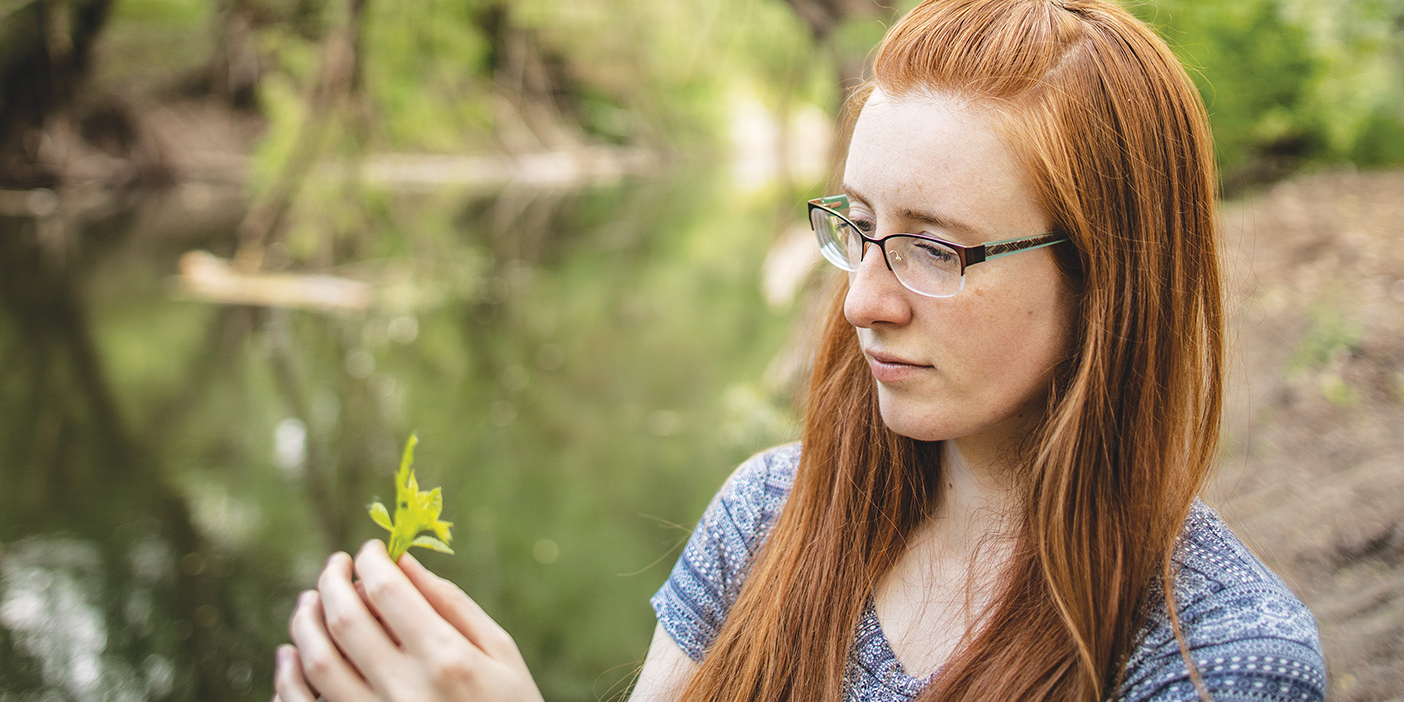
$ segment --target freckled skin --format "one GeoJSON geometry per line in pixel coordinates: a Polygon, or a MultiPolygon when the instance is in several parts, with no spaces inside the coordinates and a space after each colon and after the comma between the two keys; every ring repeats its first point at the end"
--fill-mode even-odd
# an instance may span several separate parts
{"type": "MultiPolygon", "coordinates": [[[[903,288],[871,247],[857,272],[851,274],[845,313],[864,348],[896,356],[922,369],[894,383],[877,383],[883,421],[895,432],[922,440],[953,439],[967,457],[989,456],[1031,429],[1040,414],[1054,367],[1068,352],[1074,302],[1048,248],[1024,251],[967,268],[964,289],[952,298],[929,298],[903,288]]],[[[989,124],[989,114],[945,94],[898,99],[876,90],[864,108],[855,127],[845,173],[845,190],[853,202],[849,214],[875,223],[874,237],[922,231],[964,245],[1044,233],[1052,226],[1027,177],[989,124]],[[958,223],[954,228],[939,228],[926,218],[911,218],[912,212],[958,223]]]]}

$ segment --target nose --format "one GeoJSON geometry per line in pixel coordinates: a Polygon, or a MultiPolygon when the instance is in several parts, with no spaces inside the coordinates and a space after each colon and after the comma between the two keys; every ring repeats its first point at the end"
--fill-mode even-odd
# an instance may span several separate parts
{"type": "Polygon", "coordinates": [[[887,266],[882,248],[876,244],[865,244],[865,252],[857,270],[849,274],[849,287],[845,300],[844,309],[845,317],[855,327],[868,328],[878,324],[902,325],[911,320],[912,311],[909,302],[910,292],[899,282],[894,274],[887,266]]]}

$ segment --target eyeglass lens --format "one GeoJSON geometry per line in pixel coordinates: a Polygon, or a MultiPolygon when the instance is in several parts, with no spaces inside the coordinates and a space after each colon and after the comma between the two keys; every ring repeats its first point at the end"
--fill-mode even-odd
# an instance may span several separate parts
{"type": "MultiPolygon", "coordinates": [[[[918,293],[934,296],[950,296],[962,288],[961,258],[958,252],[937,242],[916,237],[899,235],[887,239],[882,245],[889,267],[903,285],[918,293]]],[[[821,251],[830,262],[846,271],[857,271],[867,245],[859,232],[845,220],[832,214],[816,209],[811,212],[812,223],[820,241],[821,251]]]]}

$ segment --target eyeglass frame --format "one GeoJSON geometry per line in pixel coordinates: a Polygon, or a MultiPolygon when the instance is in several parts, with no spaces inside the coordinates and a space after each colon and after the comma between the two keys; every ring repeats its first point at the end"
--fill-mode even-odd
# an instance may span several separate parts
{"type": "Polygon", "coordinates": [[[974,246],[967,246],[950,242],[928,234],[912,233],[897,233],[879,238],[868,237],[851,219],[835,210],[834,206],[846,208],[850,205],[847,196],[840,194],[808,200],[808,214],[811,226],[820,242],[820,249],[825,259],[840,269],[851,273],[858,271],[857,267],[848,268],[849,262],[839,263],[825,254],[825,241],[821,236],[814,221],[813,213],[816,209],[840,219],[856,233],[863,242],[863,250],[860,254],[860,263],[866,252],[867,244],[875,244],[882,251],[884,263],[904,287],[918,294],[929,297],[951,297],[963,290],[965,271],[969,266],[1011,254],[1050,246],[1069,241],[1064,233],[1055,230],[1031,236],[988,241],[974,246]],[[886,241],[901,237],[914,238],[933,242],[954,250],[960,261],[960,283],[954,292],[947,295],[936,295],[912,289],[894,271],[885,246],[886,241]]]}

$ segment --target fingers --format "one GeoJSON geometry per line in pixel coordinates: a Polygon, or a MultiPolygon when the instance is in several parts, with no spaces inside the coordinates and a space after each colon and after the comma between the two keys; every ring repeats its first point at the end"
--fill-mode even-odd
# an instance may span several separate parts
{"type": "Polygon", "coordinates": [[[272,702],[315,702],[318,694],[315,690],[310,687],[303,676],[302,661],[296,648],[290,645],[284,645],[277,648],[274,678],[275,695],[272,702]]]}
{"type": "MultiPolygon", "coordinates": [[[[439,654],[462,645],[465,636],[454,630],[427,600],[425,595],[407,578],[405,572],[388,558],[383,542],[373,540],[366,543],[357,554],[355,564],[356,573],[360,576],[366,598],[378,613],[387,631],[401,642],[406,652],[414,657],[422,658],[431,654],[439,654]]],[[[478,651],[468,646],[469,650],[460,652],[470,656],[478,651]]],[[[410,556],[401,556],[401,563],[410,560],[410,556]]]]}
{"type": "Polygon", "coordinates": [[[392,630],[385,626],[384,620],[375,606],[373,602],[369,599],[365,586],[364,581],[358,580],[354,583],[355,588],[370,612],[377,620],[385,630],[387,634],[391,639],[395,646],[401,646],[401,642],[392,630]]]}
{"type": "Polygon", "coordinates": [[[393,671],[397,662],[403,659],[403,654],[366,603],[358,589],[352,582],[352,562],[346,553],[336,553],[331,556],[318,581],[318,593],[321,599],[326,632],[348,660],[375,689],[384,691],[395,687],[393,671]]]}
{"type": "Polygon", "coordinates": [[[458,587],[428,571],[411,556],[402,557],[399,566],[390,560],[382,543],[374,540],[361,549],[354,562],[344,553],[333,554],[319,579],[318,590],[302,594],[289,626],[294,645],[279,648],[274,702],[316,702],[323,697],[338,702],[367,702],[385,699],[421,700],[438,699],[542,699],[511,637],[458,587]],[[360,582],[352,582],[353,568],[360,582]]]}
{"type": "Polygon", "coordinates": [[[290,623],[289,631],[296,649],[292,654],[281,654],[289,657],[286,661],[279,657],[279,694],[288,702],[314,702],[313,688],[329,698],[342,701],[369,700],[373,699],[371,690],[334,642],[324,624],[324,615],[320,596],[314,591],[307,591],[301,596],[290,623]]]}
{"type": "Polygon", "coordinates": [[[409,580],[423,595],[425,599],[439,615],[472,643],[496,660],[520,660],[520,653],[510,635],[499,625],[474,601],[456,585],[432,573],[422,565],[409,553],[400,558],[400,567],[409,580]]]}

